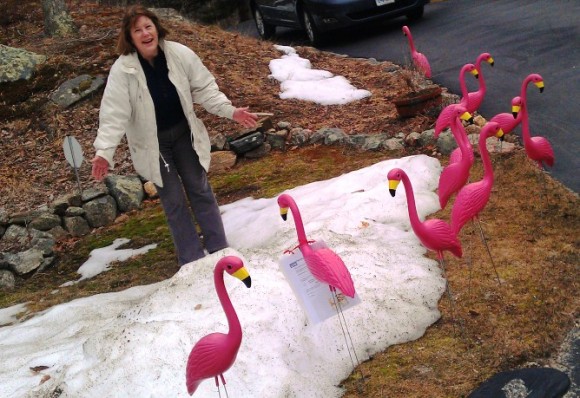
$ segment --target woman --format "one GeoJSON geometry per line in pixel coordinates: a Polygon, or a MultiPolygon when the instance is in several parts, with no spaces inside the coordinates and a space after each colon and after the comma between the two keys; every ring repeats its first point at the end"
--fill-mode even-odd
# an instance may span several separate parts
{"type": "Polygon", "coordinates": [[[135,171],[155,184],[168,221],[180,266],[203,257],[205,253],[191,216],[190,206],[203,234],[205,247],[209,253],[225,248],[227,243],[218,205],[207,178],[210,159],[210,143],[206,128],[194,112],[193,103],[201,104],[208,112],[234,120],[246,127],[256,126],[257,115],[248,112],[248,108],[236,108],[219,89],[213,76],[193,51],[181,44],[165,40],[167,32],[153,12],[141,6],[132,6],[126,10],[116,48],[121,54],[111,68],[101,104],[97,137],[94,143],[96,154],[92,161],[92,176],[101,181],[114,166],[113,155],[125,133],[135,171]]]}

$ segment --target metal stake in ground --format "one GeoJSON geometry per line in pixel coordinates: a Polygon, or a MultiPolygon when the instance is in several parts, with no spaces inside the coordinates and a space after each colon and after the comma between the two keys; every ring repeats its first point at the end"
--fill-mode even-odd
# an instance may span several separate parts
{"type": "Polygon", "coordinates": [[[71,166],[74,170],[79,190],[80,195],[82,196],[82,190],[79,176],[78,171],[84,159],[82,148],[78,141],[74,137],[70,136],[66,136],[63,143],[63,148],[65,157],[67,161],[71,166]]]}

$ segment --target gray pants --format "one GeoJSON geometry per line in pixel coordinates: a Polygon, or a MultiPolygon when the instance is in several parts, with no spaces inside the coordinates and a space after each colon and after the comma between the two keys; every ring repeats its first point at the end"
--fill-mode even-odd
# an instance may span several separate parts
{"type": "Polygon", "coordinates": [[[180,266],[206,256],[196,229],[191,210],[201,230],[207,252],[212,253],[228,246],[218,205],[208,181],[206,173],[199,161],[198,156],[192,146],[191,135],[186,121],[168,130],[158,132],[158,138],[162,159],[160,158],[163,187],[156,187],[168,221],[180,266]]]}

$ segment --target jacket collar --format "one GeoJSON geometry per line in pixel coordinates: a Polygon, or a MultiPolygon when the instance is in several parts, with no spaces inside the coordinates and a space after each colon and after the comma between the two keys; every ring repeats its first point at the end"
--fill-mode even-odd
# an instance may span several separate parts
{"type": "MultiPolygon", "coordinates": [[[[129,54],[120,56],[121,63],[122,69],[125,73],[132,74],[136,74],[141,69],[142,69],[139,61],[137,52],[136,51],[129,54]]],[[[159,45],[165,53],[165,40],[159,40],[159,45]]]]}

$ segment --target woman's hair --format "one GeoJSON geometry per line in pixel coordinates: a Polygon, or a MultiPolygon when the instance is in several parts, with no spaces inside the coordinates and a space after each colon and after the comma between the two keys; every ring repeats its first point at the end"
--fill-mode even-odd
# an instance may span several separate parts
{"type": "Polygon", "coordinates": [[[143,6],[139,5],[135,5],[126,9],[123,19],[121,30],[119,34],[117,45],[117,51],[121,54],[126,55],[136,51],[131,38],[131,30],[136,21],[139,17],[144,16],[150,19],[156,27],[158,34],[158,39],[161,40],[169,33],[167,29],[162,26],[157,15],[143,6]]]}

